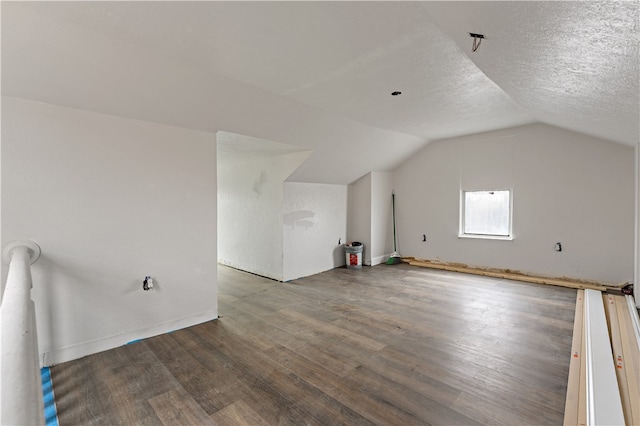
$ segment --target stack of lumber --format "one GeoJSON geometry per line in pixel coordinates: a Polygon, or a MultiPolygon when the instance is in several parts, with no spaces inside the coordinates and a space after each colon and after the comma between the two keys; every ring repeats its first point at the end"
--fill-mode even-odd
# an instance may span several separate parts
{"type": "Polygon", "coordinates": [[[569,375],[563,425],[569,426],[580,425],[613,424],[640,425],[640,330],[637,310],[632,297],[606,294],[587,289],[588,294],[583,290],[579,290],[577,296],[569,375]],[[603,349],[608,359],[598,359],[590,353],[592,349],[603,349]],[[607,337],[606,341],[596,342],[598,329],[607,337]],[[614,380],[612,389],[602,390],[608,378],[614,380]],[[606,316],[599,319],[596,309],[602,310],[606,316]],[[589,349],[591,344],[598,347],[589,349]],[[589,296],[593,297],[589,304],[589,296]]]}

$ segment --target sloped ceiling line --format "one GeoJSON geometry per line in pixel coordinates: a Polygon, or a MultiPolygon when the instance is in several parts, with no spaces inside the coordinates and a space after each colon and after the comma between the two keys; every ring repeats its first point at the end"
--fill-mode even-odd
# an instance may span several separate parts
{"type": "Polygon", "coordinates": [[[467,45],[469,30],[484,32],[487,37],[479,51],[468,56],[488,77],[541,122],[633,146],[637,142],[640,131],[639,122],[640,95],[638,81],[639,58],[638,54],[640,1],[596,1],[590,2],[453,2],[447,5],[440,2],[425,2],[424,6],[445,33],[461,47],[467,45]]]}
{"type": "Polygon", "coordinates": [[[490,131],[539,121],[621,143],[636,144],[639,132],[638,47],[638,2],[612,1],[586,2],[434,2],[2,2],[2,94],[128,117],[211,131],[227,130],[300,146],[315,151],[291,179],[329,183],[349,183],[370,170],[392,170],[431,140],[490,131]],[[487,36],[478,52],[471,54],[469,32],[480,32],[487,36]],[[401,96],[391,97],[394,90],[403,91],[401,96]]]}

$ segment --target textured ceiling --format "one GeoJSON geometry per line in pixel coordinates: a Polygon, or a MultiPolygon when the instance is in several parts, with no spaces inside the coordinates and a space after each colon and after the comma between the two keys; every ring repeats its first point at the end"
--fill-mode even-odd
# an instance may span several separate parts
{"type": "Polygon", "coordinates": [[[2,94],[211,131],[226,130],[316,150],[295,177],[300,179],[348,183],[366,171],[390,169],[430,140],[498,129],[533,122],[542,122],[631,145],[637,143],[639,130],[638,43],[639,2],[474,2],[2,2],[2,94]],[[286,130],[265,112],[284,115],[302,110],[286,130]],[[481,32],[487,36],[476,53],[472,53],[469,32],[481,32]],[[401,96],[389,96],[395,90],[403,91],[401,96]],[[384,149],[385,139],[394,149],[384,149]]]}
{"type": "Polygon", "coordinates": [[[639,46],[640,40],[639,1],[588,2],[454,2],[450,3],[428,2],[423,5],[440,28],[464,49],[470,49],[471,41],[465,31],[484,33],[488,36],[476,54],[470,55],[477,67],[501,88],[519,105],[539,121],[607,139],[635,145],[639,137],[639,46]]]}

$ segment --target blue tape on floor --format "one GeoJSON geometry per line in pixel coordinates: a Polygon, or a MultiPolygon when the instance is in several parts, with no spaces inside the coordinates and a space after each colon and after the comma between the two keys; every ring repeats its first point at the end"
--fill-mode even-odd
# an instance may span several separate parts
{"type": "Polygon", "coordinates": [[[141,339],[135,339],[137,340],[133,340],[125,344],[127,345],[134,344],[138,342],[140,342],[143,340],[141,339]]]}
{"type": "Polygon", "coordinates": [[[44,406],[44,411],[46,426],[59,426],[56,408],[52,381],[49,367],[45,367],[41,369],[41,379],[43,388],[44,406]]]}

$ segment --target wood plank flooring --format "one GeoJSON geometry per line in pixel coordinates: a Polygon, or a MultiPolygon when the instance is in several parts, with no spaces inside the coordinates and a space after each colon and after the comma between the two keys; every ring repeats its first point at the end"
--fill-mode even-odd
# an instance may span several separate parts
{"type": "Polygon", "coordinates": [[[472,425],[483,424],[530,425],[562,424],[571,349],[576,290],[401,265],[383,265],[355,270],[341,268],[287,283],[280,283],[221,266],[219,270],[219,319],[53,367],[52,376],[60,425],[431,425],[472,425]]]}

